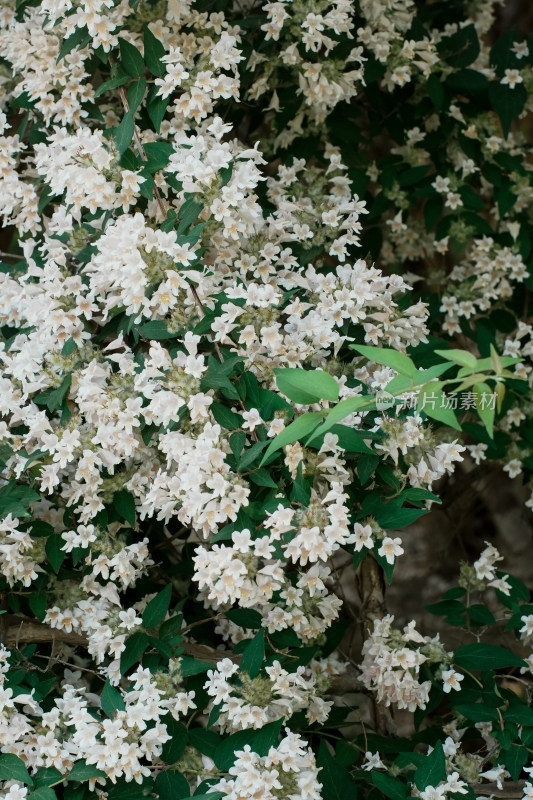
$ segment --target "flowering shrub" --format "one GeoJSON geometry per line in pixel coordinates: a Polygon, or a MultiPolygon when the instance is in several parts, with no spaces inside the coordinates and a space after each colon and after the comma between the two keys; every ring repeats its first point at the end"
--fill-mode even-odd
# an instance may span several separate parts
{"type": "Polygon", "coordinates": [[[387,0],[219,0],[21,1],[1,12],[0,212],[5,226],[0,281],[0,567],[0,792],[8,800],[138,800],[144,796],[169,800],[342,800],[356,797],[435,800],[480,794],[522,778],[525,798],[532,798],[533,711],[529,701],[533,608],[528,587],[496,567],[503,558],[490,542],[474,563],[457,566],[457,585],[429,609],[462,632],[466,643],[456,648],[388,614],[382,592],[404,550],[400,530],[431,510],[458,462],[489,460],[533,483],[532,326],[529,320],[533,193],[528,135],[533,107],[533,46],[511,29],[496,37],[493,25],[499,2],[387,0]],[[362,630],[361,660],[351,664],[341,642],[362,630]],[[361,596],[357,614],[345,593],[347,564],[361,596]],[[393,713],[409,712],[409,734],[397,737],[393,713]],[[515,648],[496,644],[504,626],[515,637],[515,648]],[[368,714],[354,697],[370,699],[368,714]]]}

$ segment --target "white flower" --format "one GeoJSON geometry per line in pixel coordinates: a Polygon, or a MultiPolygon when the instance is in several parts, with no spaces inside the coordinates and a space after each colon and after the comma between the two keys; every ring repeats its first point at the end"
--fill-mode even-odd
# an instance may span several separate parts
{"type": "Polygon", "coordinates": [[[463,675],[452,668],[442,672],[443,690],[445,693],[449,693],[452,689],[460,691],[460,682],[464,679],[464,675],[463,675]]]}
{"type": "Polygon", "coordinates": [[[387,563],[392,564],[394,563],[396,557],[403,554],[404,550],[401,546],[402,539],[398,537],[394,538],[389,537],[385,537],[378,551],[378,554],[386,559],[387,563]]]}
{"type": "Polygon", "coordinates": [[[506,69],[504,78],[502,78],[500,82],[504,85],[508,85],[510,89],[514,89],[517,84],[523,83],[523,78],[519,70],[515,69],[506,69]]]}

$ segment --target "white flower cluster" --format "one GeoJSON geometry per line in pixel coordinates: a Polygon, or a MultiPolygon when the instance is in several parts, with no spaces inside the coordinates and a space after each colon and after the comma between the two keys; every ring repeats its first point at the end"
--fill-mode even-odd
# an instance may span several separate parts
{"type": "MultiPolygon", "coordinates": [[[[112,718],[102,718],[96,704],[100,699],[89,691],[81,679],[81,672],[67,671],[61,696],[55,698],[53,708],[46,712],[27,694],[14,695],[12,689],[1,690],[0,713],[0,741],[4,751],[19,755],[32,771],[42,767],[53,767],[65,775],[72,767],[74,762],[81,759],[103,771],[114,784],[119,777],[139,782],[151,772],[145,763],[157,761],[161,755],[162,747],[170,738],[166,726],[160,719],[170,712],[176,720],[195,707],[193,699],[194,693],[179,691],[180,673],[178,662],[170,662],[168,672],[153,674],[139,667],[132,675],[129,690],[120,692],[119,696],[124,708],[116,710],[112,718]],[[15,705],[24,704],[23,713],[18,711],[15,705]]],[[[3,668],[9,653],[4,648],[1,654],[3,668]]]]}
{"type": "Polygon", "coordinates": [[[260,756],[253,752],[248,744],[242,750],[236,751],[236,761],[229,771],[230,779],[223,779],[212,787],[213,791],[223,792],[226,800],[248,800],[252,797],[262,800],[279,800],[292,797],[301,800],[321,800],[319,774],[313,753],[299,735],[292,732],[287,727],[284,737],[278,746],[271,748],[266,756],[260,756]]]}
{"type": "Polygon", "coordinates": [[[460,318],[469,319],[481,311],[487,311],[495,300],[500,300],[512,296],[513,282],[521,283],[527,275],[527,268],[522,259],[511,247],[499,247],[490,236],[484,236],[476,241],[468,255],[468,259],[455,266],[450,275],[450,294],[443,295],[441,309],[446,315],[445,329],[447,333],[452,334],[460,331],[460,318]]]}
{"type": "Polygon", "coordinates": [[[239,671],[239,667],[229,659],[224,659],[217,664],[216,670],[208,671],[208,680],[203,687],[212,698],[212,704],[220,710],[216,725],[223,730],[233,731],[248,728],[261,728],[268,723],[282,718],[287,720],[297,711],[305,711],[306,717],[310,724],[317,722],[322,723],[326,721],[333,701],[325,700],[317,693],[325,690],[329,683],[328,672],[322,669],[319,663],[312,665],[312,669],[301,666],[294,672],[289,672],[281,667],[279,661],[274,661],[272,665],[265,668],[266,676],[260,675],[253,678],[239,671]],[[232,676],[239,677],[235,683],[231,681],[232,676]]]}
{"type": "MultiPolygon", "coordinates": [[[[365,641],[363,648],[363,660],[361,664],[361,680],[368,689],[376,692],[377,700],[387,706],[394,704],[400,709],[414,711],[418,708],[425,708],[429,698],[429,691],[432,684],[430,680],[419,681],[420,666],[425,663],[449,664],[451,656],[444,648],[438,636],[434,637],[423,636],[415,630],[415,623],[411,622],[401,631],[393,628],[394,616],[387,615],[381,619],[375,619],[373,631],[365,641]]],[[[443,672],[444,687],[453,685],[454,671],[443,672]]]]}
{"type": "Polygon", "coordinates": [[[460,585],[466,588],[475,588],[479,590],[485,589],[489,587],[496,589],[506,595],[509,595],[511,587],[507,579],[508,575],[502,575],[498,576],[496,566],[503,558],[495,547],[487,542],[485,542],[486,546],[478,558],[471,566],[466,564],[461,564],[461,574],[460,585]]]}

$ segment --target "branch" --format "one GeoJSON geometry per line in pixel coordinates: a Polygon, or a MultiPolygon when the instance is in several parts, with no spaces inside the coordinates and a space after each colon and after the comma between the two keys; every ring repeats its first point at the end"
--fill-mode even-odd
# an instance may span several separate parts
{"type": "MultiPolygon", "coordinates": [[[[7,614],[2,616],[5,620],[5,627],[1,635],[1,641],[8,647],[17,648],[21,645],[33,643],[65,643],[74,646],[88,647],[88,640],[84,635],[59,629],[54,629],[45,624],[21,616],[7,614]]],[[[228,658],[238,664],[242,656],[227,650],[218,650],[206,645],[189,642],[182,643],[184,654],[207,662],[216,663],[224,658],[228,658]]]]}

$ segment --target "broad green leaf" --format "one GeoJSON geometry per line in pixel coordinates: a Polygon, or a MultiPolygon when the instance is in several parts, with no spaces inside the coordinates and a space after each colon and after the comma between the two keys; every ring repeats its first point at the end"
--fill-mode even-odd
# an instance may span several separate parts
{"type": "Polygon", "coordinates": [[[395,370],[400,374],[412,377],[417,373],[417,369],[411,358],[401,352],[391,349],[351,344],[350,347],[354,349],[366,358],[376,363],[388,366],[395,370]]]}
{"type": "Polygon", "coordinates": [[[27,800],[57,800],[57,796],[52,788],[44,786],[41,787],[32,792],[28,793],[27,800]]]}
{"type": "Polygon", "coordinates": [[[133,77],[141,77],[144,73],[144,61],[142,56],[138,49],[132,44],[123,38],[119,39],[119,44],[121,59],[121,65],[128,74],[133,77]]]}
{"type": "Polygon", "coordinates": [[[505,139],[508,136],[513,120],[521,114],[524,108],[528,96],[526,88],[523,84],[518,84],[512,89],[508,86],[503,84],[498,80],[490,83],[488,92],[489,98],[493,108],[499,115],[505,139]]]}
{"type": "Polygon", "coordinates": [[[154,784],[154,790],[161,800],[174,800],[178,797],[188,797],[189,785],[185,777],[176,770],[171,769],[160,772],[156,778],[154,784]]]}
{"type": "Polygon", "coordinates": [[[267,449],[259,465],[262,466],[272,454],[288,444],[292,443],[306,436],[316,429],[323,416],[321,412],[308,412],[298,417],[274,438],[267,449]]]}
{"type": "Polygon", "coordinates": [[[165,65],[161,60],[165,53],[165,48],[161,42],[149,29],[147,24],[144,29],[144,61],[149,71],[156,77],[162,77],[165,72],[165,65]]]}
{"type": "Polygon", "coordinates": [[[84,782],[97,777],[105,777],[105,773],[92,764],[88,765],[85,760],[79,760],[74,763],[72,768],[66,778],[67,781],[75,781],[84,782]]]}
{"type": "Polygon", "coordinates": [[[53,534],[47,538],[45,549],[46,555],[55,573],[57,574],[62,564],[66,557],[66,552],[62,550],[65,542],[60,534],[53,534]]]}
{"type": "Polygon", "coordinates": [[[147,84],[143,77],[132,83],[128,88],[127,98],[130,110],[134,115],[143,99],[146,89],[147,84]]]}
{"type": "Polygon", "coordinates": [[[118,126],[112,129],[113,137],[119,154],[122,155],[128,148],[132,140],[134,133],[134,127],[133,112],[127,112],[118,126]]]}
{"type": "Polygon", "coordinates": [[[435,382],[428,385],[420,394],[417,405],[417,410],[422,411],[428,416],[460,431],[461,429],[454,411],[451,404],[452,402],[445,393],[440,382],[435,382]]]}
{"type": "Polygon", "coordinates": [[[477,367],[477,359],[473,354],[467,351],[454,349],[448,350],[436,350],[435,353],[447,360],[458,364],[466,368],[475,370],[477,367]]]}
{"type": "Polygon", "coordinates": [[[372,770],[371,775],[372,781],[379,791],[391,800],[403,800],[406,796],[406,786],[400,781],[384,773],[377,772],[376,770],[372,770]]]}
{"type": "Polygon", "coordinates": [[[6,753],[0,755],[0,780],[4,781],[13,780],[19,781],[25,784],[33,785],[33,781],[29,774],[24,761],[14,754],[6,753]]]}
{"type": "Polygon", "coordinates": [[[46,405],[46,406],[50,412],[54,412],[62,406],[65,397],[70,387],[72,379],[72,375],[68,374],[63,379],[59,387],[54,389],[50,389],[36,396],[34,400],[37,405],[46,405]]]}
{"type": "Polygon", "coordinates": [[[225,614],[225,615],[229,620],[235,624],[245,628],[258,629],[262,626],[262,618],[260,613],[252,609],[243,608],[229,609],[225,614]]]}
{"type": "Polygon", "coordinates": [[[471,24],[458,30],[452,35],[444,37],[437,46],[438,52],[442,59],[453,67],[463,68],[468,66],[474,62],[479,54],[480,50],[480,45],[475,25],[471,24]]]}
{"type": "Polygon", "coordinates": [[[175,720],[170,714],[163,718],[170,738],[162,747],[162,760],[167,764],[175,764],[183,753],[187,744],[189,735],[186,726],[182,723],[175,720]]]}
{"type": "Polygon", "coordinates": [[[356,797],[357,791],[355,783],[352,780],[346,768],[341,765],[331,754],[326,743],[325,739],[321,739],[317,759],[317,765],[320,769],[319,775],[319,779],[322,784],[321,797],[325,800],[351,800],[356,797]]]}
{"type": "Polygon", "coordinates": [[[244,421],[240,414],[237,414],[226,406],[222,405],[222,403],[211,403],[209,410],[214,417],[216,422],[228,431],[234,431],[241,427],[244,421]]]}
{"type": "Polygon", "coordinates": [[[334,377],[319,369],[308,371],[301,368],[284,368],[282,369],[274,369],[278,389],[288,398],[299,404],[311,404],[322,400],[337,401],[340,387],[334,377]]]}
{"type": "Polygon", "coordinates": [[[33,774],[33,782],[36,788],[45,787],[51,787],[63,782],[65,780],[61,772],[57,769],[53,767],[39,769],[36,773],[33,774]]]}
{"type": "Polygon", "coordinates": [[[236,759],[235,751],[242,750],[247,743],[252,747],[253,731],[247,730],[242,730],[234,733],[220,743],[217,747],[213,757],[216,766],[221,770],[226,772],[232,767],[236,759]]]}
{"type": "Polygon", "coordinates": [[[59,53],[55,62],[58,63],[69,53],[75,48],[82,49],[92,41],[92,37],[88,32],[87,26],[84,26],[76,29],[70,36],[63,40],[59,53]]]}
{"type": "Polygon", "coordinates": [[[107,679],[101,696],[101,708],[108,717],[113,718],[116,712],[125,710],[125,704],[122,696],[119,691],[110,684],[109,679],[107,679]]]}
{"type": "Polygon", "coordinates": [[[151,340],[163,340],[172,338],[176,338],[180,335],[179,331],[170,332],[165,321],[163,320],[151,320],[140,326],[139,331],[144,338],[151,340]]]}
{"type": "Polygon", "coordinates": [[[203,673],[213,668],[213,664],[209,662],[205,662],[191,657],[182,657],[180,661],[180,668],[182,676],[185,677],[203,673]]]}
{"type": "Polygon", "coordinates": [[[21,484],[16,484],[14,480],[0,488],[0,520],[10,514],[14,517],[27,517],[30,515],[28,509],[31,503],[40,500],[40,495],[28,486],[21,484]]]}
{"type": "Polygon", "coordinates": [[[130,491],[123,489],[116,492],[113,497],[113,507],[122,519],[129,523],[132,528],[135,526],[136,516],[134,497],[130,491]]]}
{"type": "Polygon", "coordinates": [[[240,667],[249,674],[251,678],[257,677],[264,659],[265,652],[264,637],[264,630],[260,629],[243,651],[240,667]]]}
{"type": "Polygon", "coordinates": [[[166,587],[150,600],[145,609],[142,616],[143,624],[146,628],[152,628],[162,621],[168,610],[170,603],[172,591],[172,584],[169,583],[166,587]]]}
{"type": "Polygon", "coordinates": [[[333,428],[338,423],[347,417],[359,410],[373,410],[375,407],[375,396],[360,396],[350,397],[340,401],[337,405],[325,412],[326,418],[322,424],[317,427],[312,437],[308,440],[307,444],[311,444],[320,437],[333,428]]]}
{"type": "Polygon", "coordinates": [[[446,780],[446,761],[443,749],[442,742],[438,741],[435,746],[432,752],[421,762],[416,771],[414,780],[417,788],[421,791],[428,786],[436,786],[442,781],[446,780]]]}
{"type": "Polygon", "coordinates": [[[505,648],[496,645],[481,643],[471,643],[460,647],[456,652],[454,658],[455,664],[466,669],[478,671],[486,671],[514,666],[526,667],[526,663],[520,658],[505,648]]]}
{"type": "Polygon", "coordinates": [[[148,637],[143,631],[135,631],[126,641],[125,648],[120,657],[120,669],[122,674],[124,674],[142,658],[148,644],[148,637]]]}
{"type": "Polygon", "coordinates": [[[130,80],[130,76],[125,75],[121,75],[104,82],[100,85],[95,92],[95,98],[99,97],[106,92],[115,88],[117,88],[126,83],[130,80]]]}
{"type": "Polygon", "coordinates": [[[441,376],[445,372],[452,368],[452,364],[448,363],[441,363],[433,366],[425,370],[417,370],[416,374],[412,376],[400,375],[395,376],[385,387],[385,391],[395,395],[410,391],[417,387],[429,382],[436,378],[441,376]]]}

